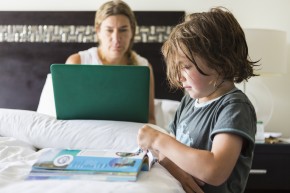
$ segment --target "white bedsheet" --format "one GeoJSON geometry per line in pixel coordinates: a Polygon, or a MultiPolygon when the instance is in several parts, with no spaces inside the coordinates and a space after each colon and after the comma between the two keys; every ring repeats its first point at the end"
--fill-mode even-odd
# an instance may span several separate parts
{"type": "Polygon", "coordinates": [[[154,165],[152,169],[148,172],[141,172],[138,178],[137,182],[108,182],[100,181],[78,180],[50,180],[28,181],[23,180],[28,174],[32,165],[40,154],[47,149],[36,152],[31,145],[18,140],[12,137],[0,137],[0,193],[13,193],[17,192],[26,193],[78,193],[123,193],[149,193],[153,192],[182,193],[183,190],[178,181],[175,180],[163,167],[158,164],[154,165]]]}

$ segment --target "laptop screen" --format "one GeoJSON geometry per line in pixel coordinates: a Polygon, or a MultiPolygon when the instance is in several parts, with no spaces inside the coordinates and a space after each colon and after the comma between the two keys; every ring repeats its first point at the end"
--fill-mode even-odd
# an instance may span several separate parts
{"type": "Polygon", "coordinates": [[[51,69],[57,119],[85,119],[108,120],[139,122],[148,123],[149,101],[150,72],[148,66],[97,65],[78,65],[52,64],[51,69]]]}

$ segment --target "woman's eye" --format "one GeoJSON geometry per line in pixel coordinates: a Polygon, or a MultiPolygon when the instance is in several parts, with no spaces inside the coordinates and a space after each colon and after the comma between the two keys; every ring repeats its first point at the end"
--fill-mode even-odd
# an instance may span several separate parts
{"type": "Polygon", "coordinates": [[[114,31],[110,29],[105,30],[110,33],[112,33],[114,31]]]}
{"type": "Polygon", "coordinates": [[[118,31],[123,32],[125,32],[129,30],[127,29],[121,29],[118,31]]]}

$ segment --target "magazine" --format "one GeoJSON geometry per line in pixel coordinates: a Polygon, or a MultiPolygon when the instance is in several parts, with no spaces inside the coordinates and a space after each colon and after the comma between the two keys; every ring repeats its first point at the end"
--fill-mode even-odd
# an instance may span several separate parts
{"type": "Polygon", "coordinates": [[[117,181],[136,181],[140,171],[149,171],[156,160],[150,152],[145,152],[140,149],[131,152],[127,152],[108,150],[105,151],[89,149],[80,150],[72,149],[50,149],[43,153],[32,167],[32,169],[27,179],[28,180],[60,179],[79,179],[94,180],[117,181]]]}

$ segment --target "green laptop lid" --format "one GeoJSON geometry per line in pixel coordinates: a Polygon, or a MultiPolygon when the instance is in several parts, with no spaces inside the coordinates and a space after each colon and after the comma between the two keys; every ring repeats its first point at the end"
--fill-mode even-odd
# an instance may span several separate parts
{"type": "Polygon", "coordinates": [[[51,66],[51,70],[57,119],[84,119],[107,120],[138,122],[148,123],[150,73],[149,68],[145,66],[97,65],[76,65],[54,64],[51,66]]]}

